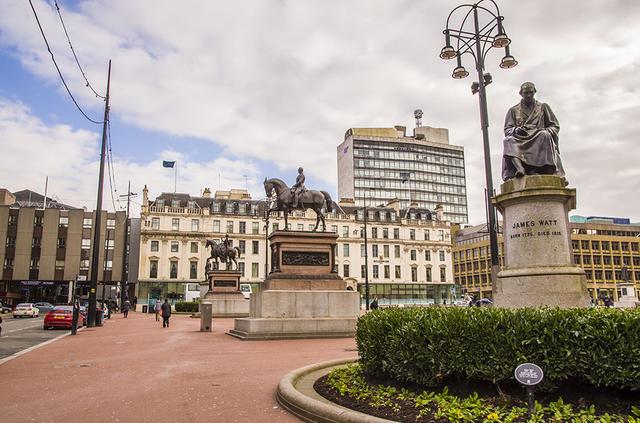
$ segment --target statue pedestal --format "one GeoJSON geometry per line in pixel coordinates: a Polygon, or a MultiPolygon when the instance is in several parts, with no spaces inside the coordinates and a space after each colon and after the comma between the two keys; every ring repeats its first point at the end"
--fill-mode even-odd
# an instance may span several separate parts
{"type": "Polygon", "coordinates": [[[573,264],[573,256],[568,221],[568,211],[575,208],[576,190],[564,187],[566,179],[550,175],[531,175],[509,180],[501,185],[501,193],[492,200],[503,216],[504,234],[504,268],[498,273],[494,294],[494,304],[499,307],[553,306],[566,307],[585,307],[590,305],[586,287],[586,276],[582,269],[573,264]]]}
{"type": "Polygon", "coordinates": [[[335,267],[335,249],[337,237],[336,233],[276,231],[269,236],[271,251],[271,272],[262,285],[263,290],[251,296],[249,317],[236,319],[234,329],[229,334],[244,340],[261,339],[350,337],[355,335],[356,322],[360,312],[359,296],[358,292],[347,290],[345,281],[337,274],[335,267]]]}
{"type": "Polygon", "coordinates": [[[202,302],[207,302],[212,304],[212,313],[213,317],[240,317],[249,315],[249,302],[239,290],[239,283],[241,275],[240,271],[222,270],[211,270],[207,272],[207,278],[211,288],[206,292],[202,298],[202,302]]]}
{"type": "Polygon", "coordinates": [[[625,282],[617,284],[617,289],[620,289],[621,295],[618,300],[614,305],[614,307],[619,308],[636,308],[640,303],[636,295],[635,286],[633,282],[625,282]]]}

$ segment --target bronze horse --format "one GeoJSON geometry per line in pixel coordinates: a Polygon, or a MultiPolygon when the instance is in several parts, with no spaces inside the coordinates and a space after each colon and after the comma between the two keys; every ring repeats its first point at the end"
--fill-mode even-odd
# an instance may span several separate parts
{"type": "Polygon", "coordinates": [[[238,267],[238,264],[235,257],[240,258],[241,250],[237,247],[228,248],[222,243],[217,244],[214,240],[208,239],[206,241],[205,248],[211,248],[211,254],[207,261],[214,260],[215,264],[215,269],[219,269],[219,258],[223,263],[227,263],[227,259],[229,260],[228,264],[234,263],[237,271],[238,267]]]}
{"type": "Polygon", "coordinates": [[[301,210],[312,209],[316,214],[316,224],[313,231],[317,230],[321,220],[323,227],[323,233],[326,229],[326,226],[323,212],[323,208],[328,212],[332,212],[332,201],[328,192],[315,190],[307,190],[300,194],[297,207],[292,207],[294,197],[289,187],[281,180],[276,178],[268,179],[265,178],[264,185],[266,196],[270,198],[274,190],[277,197],[274,204],[270,206],[269,211],[284,211],[285,228],[288,228],[288,214],[294,210],[301,210]]]}

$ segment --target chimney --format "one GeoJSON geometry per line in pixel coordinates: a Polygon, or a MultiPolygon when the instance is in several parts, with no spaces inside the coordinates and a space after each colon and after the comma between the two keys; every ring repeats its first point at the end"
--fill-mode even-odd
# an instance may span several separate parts
{"type": "Polygon", "coordinates": [[[202,196],[205,198],[211,198],[211,190],[207,187],[206,187],[203,192],[202,196]]]}
{"type": "Polygon", "coordinates": [[[389,200],[387,204],[387,207],[394,209],[397,212],[401,211],[400,210],[400,201],[396,198],[392,198],[394,199],[389,200]]]}
{"type": "Polygon", "coordinates": [[[444,208],[442,204],[437,204],[435,208],[436,216],[437,221],[443,221],[444,219],[444,208]]]}

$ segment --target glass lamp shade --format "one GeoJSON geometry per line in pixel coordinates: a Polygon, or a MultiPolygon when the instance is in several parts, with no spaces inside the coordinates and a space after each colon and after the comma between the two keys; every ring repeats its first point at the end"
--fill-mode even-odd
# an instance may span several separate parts
{"type": "Polygon", "coordinates": [[[455,79],[462,79],[468,76],[469,74],[464,67],[465,66],[459,66],[454,69],[452,76],[455,79]]]}
{"type": "Polygon", "coordinates": [[[499,66],[504,69],[507,69],[515,67],[518,63],[513,56],[509,55],[505,55],[502,59],[500,64],[499,66]]]}
{"type": "Polygon", "coordinates": [[[452,46],[448,45],[447,45],[442,48],[440,55],[440,58],[447,60],[455,58],[457,56],[457,52],[454,50],[452,46]]]}
{"type": "Polygon", "coordinates": [[[492,45],[497,48],[503,48],[510,44],[511,40],[509,39],[505,33],[498,33],[494,38],[492,45]]]}

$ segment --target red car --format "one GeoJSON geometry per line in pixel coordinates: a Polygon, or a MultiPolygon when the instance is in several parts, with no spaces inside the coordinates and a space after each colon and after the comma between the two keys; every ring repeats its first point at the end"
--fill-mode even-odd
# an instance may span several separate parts
{"type": "MultiPolygon", "coordinates": [[[[56,306],[45,315],[43,327],[45,331],[50,328],[60,328],[71,329],[72,324],[73,308],[72,306],[56,306]]],[[[82,327],[85,323],[86,316],[81,312],[79,312],[77,327],[82,327]]]]}

